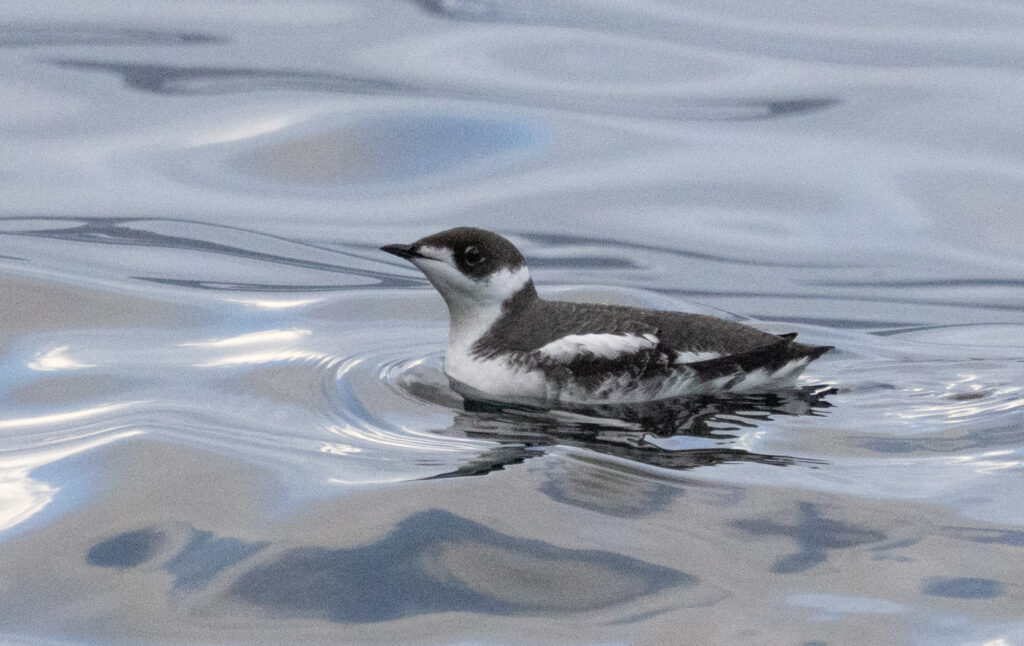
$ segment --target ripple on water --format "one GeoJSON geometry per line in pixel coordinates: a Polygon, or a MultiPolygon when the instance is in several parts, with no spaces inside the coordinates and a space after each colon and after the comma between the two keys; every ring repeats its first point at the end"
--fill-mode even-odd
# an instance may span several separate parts
{"type": "Polygon", "coordinates": [[[583,29],[641,35],[645,38],[687,43],[718,51],[741,52],[773,61],[792,60],[887,66],[974,64],[1014,66],[998,39],[979,38],[975,48],[957,46],[974,30],[1002,30],[1020,20],[1019,11],[1011,5],[987,4],[972,7],[953,25],[945,13],[915,2],[891,3],[882,14],[865,5],[837,7],[810,2],[791,2],[782,7],[769,7],[747,2],[705,2],[682,4],[604,5],[583,13],[562,5],[536,1],[488,2],[481,0],[412,0],[425,10],[454,20],[525,25],[556,25],[583,29]],[[915,38],[906,38],[907,24],[914,25],[915,38]]]}
{"type": "MultiPolygon", "coordinates": [[[[484,442],[459,455],[452,470],[435,472],[431,477],[483,476],[565,448],[580,451],[621,472],[630,463],[664,474],[703,467],[702,475],[718,482],[765,483],[828,491],[856,490],[865,495],[908,498],[931,497],[959,507],[960,503],[941,494],[951,489],[983,491],[988,484],[984,474],[1019,467],[1023,397],[1019,384],[1020,360],[1005,356],[1007,333],[1017,331],[1013,325],[987,328],[933,330],[881,335],[847,332],[837,342],[848,347],[815,363],[817,374],[830,376],[827,386],[765,396],[713,397],[629,407],[589,407],[562,411],[467,400],[451,390],[441,370],[442,355],[429,344],[399,350],[388,356],[367,356],[338,378],[343,382],[354,379],[362,385],[350,392],[367,411],[363,417],[348,419],[350,433],[372,424],[401,436],[415,429],[430,437],[418,447],[432,452],[431,444],[452,439],[484,442]],[[790,468],[769,472],[737,469],[743,463],[790,468]],[[379,410],[404,411],[400,415],[373,415],[374,402],[383,402],[379,410]],[[965,358],[949,359],[952,348],[965,358]],[[423,422],[423,411],[430,411],[431,421],[423,422]]],[[[564,476],[547,484],[551,496],[574,495],[574,505],[599,504],[564,476]]],[[[657,506],[657,485],[635,511],[606,500],[620,514],[643,513],[657,506]]],[[[1005,506],[972,505],[974,516],[1006,515],[1005,506]]],[[[386,441],[411,444],[408,438],[391,436],[386,441]]]]}
{"type": "MultiPolygon", "coordinates": [[[[882,389],[858,378],[887,373],[883,361],[823,362],[821,373],[834,375],[842,393],[811,387],[789,393],[704,398],[627,407],[587,407],[556,411],[465,400],[451,389],[441,370],[440,331],[422,330],[411,309],[385,330],[275,329],[198,340],[163,334],[136,337],[137,346],[125,347],[119,334],[101,332],[61,337],[65,345],[42,353],[24,353],[36,393],[88,374],[100,379],[133,372],[138,404],[116,410],[119,423],[213,447],[232,447],[267,460],[277,451],[321,454],[325,477],[337,483],[370,483],[422,478],[482,475],[543,455],[559,447],[571,447],[609,458],[675,471],[725,464],[752,463],[809,468],[859,455],[867,447],[876,456],[917,454],[967,448],[992,451],[1013,440],[1021,396],[1013,385],[962,378],[939,389],[927,383],[938,371],[923,372],[920,386],[903,379],[882,389]],[[826,429],[872,413],[882,411],[869,433],[838,436],[826,429]],[[211,408],[203,391],[218,392],[220,401],[211,408]],[[346,339],[340,347],[360,348],[356,354],[339,353],[339,333],[346,339]],[[986,422],[987,432],[972,432],[968,424],[986,422]],[[935,434],[936,418],[954,429],[935,434]],[[161,392],[160,404],[147,404],[146,396],[161,392]],[[883,443],[885,424],[890,424],[889,445],[883,443]],[[390,338],[410,340],[399,346],[389,345],[390,338]],[[915,424],[922,429],[920,438],[910,438],[915,424]],[[344,464],[329,457],[345,455],[344,464]]],[[[33,401],[24,382],[13,390],[23,402],[33,401]]],[[[990,380],[998,371],[980,364],[978,372],[990,380]]],[[[874,337],[874,343],[888,344],[893,337],[874,337]]],[[[893,343],[890,352],[908,347],[893,343]]]]}
{"type": "Polygon", "coordinates": [[[551,89],[561,94],[572,89],[576,100],[586,105],[586,95],[616,92],[632,92],[639,96],[655,96],[689,82],[729,76],[738,73],[738,66],[709,52],[670,43],[603,33],[547,27],[513,31],[498,27],[476,27],[393,44],[363,52],[365,61],[381,69],[401,70],[403,74],[478,88],[532,89],[531,95],[551,89]],[[591,63],[598,56],[607,62],[597,68],[591,63]]]}
{"type": "MultiPolygon", "coordinates": [[[[24,263],[56,271],[68,262],[76,266],[76,278],[111,279],[141,281],[155,285],[241,293],[236,300],[242,304],[260,303],[259,292],[301,292],[298,304],[314,303],[327,298],[316,293],[385,286],[396,287],[423,284],[422,278],[397,276],[383,268],[379,260],[367,258],[363,253],[269,234],[238,226],[213,225],[194,220],[145,218],[80,218],[0,217],[0,234],[18,241],[24,263]],[[112,276],[111,264],[117,268],[112,276]]],[[[297,304],[293,301],[262,299],[267,308],[284,308],[297,304]]],[[[171,306],[165,307],[167,317],[182,316],[171,306]]],[[[184,291],[180,297],[201,300],[184,291]]]]}
{"type": "MultiPolygon", "coordinates": [[[[836,365],[836,378],[850,394],[848,405],[879,411],[869,431],[875,438],[891,433],[894,450],[909,440],[910,436],[929,435],[941,443],[958,436],[961,441],[971,435],[973,447],[998,447],[1013,439],[1014,429],[1024,413],[1024,391],[1019,378],[1024,357],[1024,349],[1019,340],[1024,337],[1024,328],[1018,325],[963,325],[930,327],[888,332],[867,342],[874,345],[874,353],[890,355],[836,365]],[[908,363],[917,369],[907,370],[908,363]]],[[[919,437],[911,442],[927,445],[927,439],[919,437]]]]}
{"type": "MultiPolygon", "coordinates": [[[[626,407],[584,407],[562,410],[467,400],[452,390],[442,372],[443,321],[424,328],[422,320],[444,314],[432,290],[397,293],[394,309],[381,309],[373,326],[358,327],[327,312],[297,328],[283,324],[254,332],[253,320],[289,319],[289,310],[253,309],[240,329],[137,332],[128,344],[117,331],[39,333],[10,356],[23,366],[5,374],[8,401],[26,412],[25,448],[97,411],[110,413],[95,428],[129,428],[283,464],[309,459],[321,464],[324,479],[337,484],[484,475],[567,447],[606,459],[609,464],[632,463],[670,472],[744,463],[797,468],[790,477],[804,486],[816,486],[811,472],[824,464],[837,465],[867,459],[850,468],[886,469],[887,460],[957,456],[947,469],[954,478],[959,467],[993,470],[1015,465],[1022,401],[1018,360],[1006,359],[1006,339],[1019,330],[1014,326],[930,328],[874,335],[850,332],[831,340],[843,348],[815,364],[816,374],[830,376],[830,384],[780,394],[698,398],[626,407]],[[77,392],[79,405],[51,418],[30,413],[57,392],[77,392]],[[908,360],[922,369],[906,371],[908,360]]],[[[589,298],[680,309],[693,308],[668,296],[592,288],[589,298]]],[[[125,240],[168,240],[156,222],[125,240]]],[[[57,230],[62,235],[99,236],[89,225],[57,230]]],[[[364,306],[356,296],[345,296],[337,306],[357,311],[364,306]]],[[[739,471],[722,472],[728,480],[739,471]]]]}

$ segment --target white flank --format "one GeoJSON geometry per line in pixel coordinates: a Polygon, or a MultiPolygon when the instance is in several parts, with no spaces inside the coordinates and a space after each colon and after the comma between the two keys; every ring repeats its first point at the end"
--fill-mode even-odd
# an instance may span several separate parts
{"type": "Polygon", "coordinates": [[[539,370],[531,370],[502,358],[488,359],[475,358],[453,350],[450,346],[445,358],[445,373],[452,379],[481,392],[501,398],[514,399],[518,398],[544,400],[557,399],[559,395],[558,387],[547,380],[545,374],[539,370]]]}
{"type": "MultiPolygon", "coordinates": [[[[446,358],[446,372],[450,377],[479,391],[501,398],[603,404],[633,403],[706,393],[733,392],[743,393],[760,392],[791,386],[809,362],[807,358],[794,359],[772,373],[762,367],[745,374],[732,374],[702,383],[691,370],[679,369],[666,376],[637,383],[629,374],[612,374],[597,387],[587,387],[571,382],[562,384],[548,380],[543,370],[533,370],[504,358],[483,360],[452,352],[446,358]]],[[[622,335],[575,335],[580,336],[626,336],[622,335]]]]}
{"type": "Polygon", "coordinates": [[[728,391],[742,393],[749,392],[758,392],[766,389],[770,389],[785,385],[791,385],[810,361],[806,356],[790,361],[772,373],[764,368],[759,368],[744,375],[742,379],[728,387],[728,391]]]}
{"type": "Polygon", "coordinates": [[[658,338],[650,333],[640,336],[632,334],[592,334],[566,335],[539,348],[538,352],[544,357],[558,361],[570,361],[578,357],[587,355],[599,358],[612,359],[643,350],[654,348],[658,342],[658,338]]]}

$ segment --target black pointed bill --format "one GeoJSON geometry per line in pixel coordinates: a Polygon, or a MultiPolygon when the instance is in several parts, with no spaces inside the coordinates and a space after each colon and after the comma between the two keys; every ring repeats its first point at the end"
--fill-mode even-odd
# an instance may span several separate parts
{"type": "Polygon", "coordinates": [[[381,250],[386,252],[408,260],[425,257],[416,250],[413,245],[405,244],[391,244],[380,247],[381,250]]]}

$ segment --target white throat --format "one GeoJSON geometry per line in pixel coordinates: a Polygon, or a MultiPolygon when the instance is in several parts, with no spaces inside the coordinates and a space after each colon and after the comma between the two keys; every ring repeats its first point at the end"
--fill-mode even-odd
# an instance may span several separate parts
{"type": "Polygon", "coordinates": [[[471,348],[492,326],[502,315],[502,304],[477,304],[449,303],[450,326],[449,333],[449,354],[456,353],[468,354],[471,348]]]}
{"type": "MultiPolygon", "coordinates": [[[[514,270],[499,271],[492,275],[486,283],[479,283],[480,289],[472,292],[448,293],[441,291],[448,306],[450,318],[449,341],[445,357],[445,373],[454,380],[484,391],[494,383],[495,375],[507,375],[508,368],[501,359],[482,360],[472,354],[472,348],[504,314],[503,304],[529,283],[530,278],[526,266],[514,270]]],[[[525,389],[531,393],[539,387],[535,376],[525,377],[527,382],[508,387],[511,393],[525,389]]]]}
{"type": "Polygon", "coordinates": [[[449,352],[454,351],[468,352],[472,345],[484,335],[503,314],[503,304],[528,284],[530,277],[529,272],[524,265],[512,270],[501,270],[491,275],[487,281],[479,284],[479,290],[442,292],[449,309],[450,320],[449,341],[449,352]]]}

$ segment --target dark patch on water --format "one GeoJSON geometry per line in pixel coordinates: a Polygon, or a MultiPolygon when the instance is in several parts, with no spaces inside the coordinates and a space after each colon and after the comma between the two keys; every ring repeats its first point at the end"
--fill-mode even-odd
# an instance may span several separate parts
{"type": "Polygon", "coordinates": [[[927,578],[921,590],[925,595],[969,600],[976,599],[989,599],[1002,595],[1002,584],[997,581],[983,578],[963,577],[936,577],[927,578]]]}
{"type": "Polygon", "coordinates": [[[0,47],[12,48],[17,47],[90,46],[114,46],[118,45],[135,46],[152,45],[163,46],[172,45],[223,44],[229,41],[221,36],[198,32],[146,30],[126,28],[105,27],[83,24],[51,25],[3,24],[0,28],[0,47]]]}
{"type": "Polygon", "coordinates": [[[530,258],[529,265],[530,269],[566,269],[583,270],[590,269],[602,271],[621,269],[636,269],[640,267],[638,263],[630,259],[610,256],[576,256],[562,257],[530,258]]]}
{"type": "Polygon", "coordinates": [[[961,527],[951,527],[947,528],[952,535],[958,539],[967,540],[973,542],[989,544],[1000,544],[1015,547],[1024,547],[1024,531],[1018,530],[1007,530],[961,527]]]}
{"type": "Polygon", "coordinates": [[[850,523],[823,518],[817,505],[802,501],[798,506],[798,519],[792,523],[781,522],[775,518],[765,518],[733,521],[734,526],[752,535],[759,536],[777,535],[791,537],[797,544],[800,551],[777,559],[771,567],[772,573],[785,574],[803,572],[826,561],[830,551],[884,540],[885,536],[882,532],[867,529],[850,523]]]}
{"type": "Polygon", "coordinates": [[[428,613],[469,612],[503,615],[559,614],[592,610],[636,599],[670,587],[695,586],[698,580],[691,575],[615,553],[596,550],[568,549],[540,541],[509,536],[443,510],[421,511],[398,524],[392,532],[373,544],[350,548],[303,547],[291,549],[241,575],[228,591],[232,597],[284,616],[321,618],[337,622],[379,622],[428,613]]]}
{"type": "Polygon", "coordinates": [[[193,67],[152,64],[140,64],[67,59],[57,59],[52,62],[62,68],[111,73],[120,76],[126,85],[136,90],[161,94],[190,95],[282,90],[376,95],[410,91],[409,86],[380,79],[291,70],[269,70],[256,68],[200,66],[193,67]]]}
{"type": "Polygon", "coordinates": [[[136,567],[144,563],[158,553],[165,541],[164,533],[156,529],[146,528],[116,535],[97,544],[88,551],[86,559],[89,564],[101,567],[117,568],[124,569],[136,567]]]}

